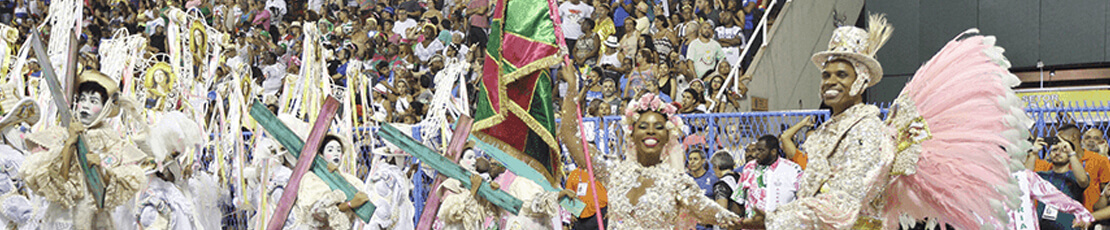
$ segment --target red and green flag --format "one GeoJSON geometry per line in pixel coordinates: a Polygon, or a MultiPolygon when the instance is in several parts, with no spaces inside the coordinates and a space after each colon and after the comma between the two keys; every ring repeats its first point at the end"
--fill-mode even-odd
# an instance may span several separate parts
{"type": "Polygon", "coordinates": [[[559,148],[555,136],[556,126],[553,105],[552,77],[549,67],[561,61],[556,42],[555,25],[551,17],[547,0],[498,0],[494,9],[484,63],[483,76],[479,85],[475,118],[474,130],[485,135],[477,135],[486,141],[500,144],[499,148],[523,160],[553,181],[552,174],[560,171],[561,162],[558,153],[559,148]]]}

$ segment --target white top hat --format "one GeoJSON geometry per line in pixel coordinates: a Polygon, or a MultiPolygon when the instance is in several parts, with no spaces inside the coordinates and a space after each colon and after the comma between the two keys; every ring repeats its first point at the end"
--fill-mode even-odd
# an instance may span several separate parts
{"type": "Polygon", "coordinates": [[[822,68],[828,63],[835,60],[846,60],[856,66],[857,76],[862,77],[866,76],[865,80],[868,87],[875,85],[880,81],[883,75],[882,65],[874,58],[875,54],[890,37],[893,29],[886,21],[884,15],[870,15],[869,20],[869,26],[868,30],[852,26],[842,26],[834,30],[828,46],[828,50],[819,52],[813,55],[811,60],[818,68],[822,68]],[[863,69],[859,68],[862,65],[863,69]]]}

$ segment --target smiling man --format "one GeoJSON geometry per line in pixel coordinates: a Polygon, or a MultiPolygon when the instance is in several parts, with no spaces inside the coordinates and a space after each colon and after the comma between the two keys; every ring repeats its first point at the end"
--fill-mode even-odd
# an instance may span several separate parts
{"type": "Polygon", "coordinates": [[[1108,144],[1103,131],[1097,128],[1090,128],[1082,134],[1082,148],[1088,151],[1097,153],[1103,156],[1107,158],[1109,149],[1108,144]]]}
{"type": "MultiPolygon", "coordinates": [[[[881,135],[886,126],[879,118],[879,111],[876,106],[863,103],[863,92],[880,81],[883,75],[882,67],[873,56],[886,39],[880,35],[876,37],[863,28],[844,26],[834,30],[827,50],[814,54],[811,59],[820,70],[820,87],[818,92],[824,103],[832,108],[832,116],[818,127],[813,136],[808,136],[802,147],[808,151],[809,159],[796,194],[797,199],[771,211],[766,209],[766,229],[843,229],[852,228],[879,229],[884,221],[876,215],[882,210],[880,194],[889,180],[889,168],[893,161],[895,147],[891,136],[881,135]]],[[[889,28],[884,21],[873,18],[870,22],[872,30],[885,30],[889,28]]],[[[745,219],[741,227],[762,227],[760,222],[754,226],[747,224],[764,219],[757,213],[753,218],[745,219]]]]}

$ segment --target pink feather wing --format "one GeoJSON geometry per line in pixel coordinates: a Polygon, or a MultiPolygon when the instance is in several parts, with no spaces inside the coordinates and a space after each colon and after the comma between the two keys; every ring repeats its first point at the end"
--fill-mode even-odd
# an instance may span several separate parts
{"type": "Polygon", "coordinates": [[[892,111],[892,117],[887,119],[896,131],[906,126],[897,122],[917,118],[925,120],[931,138],[900,144],[910,146],[897,154],[918,154],[914,174],[894,176],[885,194],[886,204],[884,211],[887,229],[896,228],[900,215],[905,214],[915,219],[934,218],[939,222],[951,224],[960,229],[973,229],[985,226],[1004,226],[1008,221],[1002,207],[1016,196],[1009,174],[1012,154],[1006,149],[1018,149],[1020,138],[1007,138],[1003,133],[1012,133],[1022,124],[1008,124],[1007,120],[1029,120],[1024,113],[1015,114],[1011,104],[1004,99],[1013,97],[1007,64],[1001,56],[1001,49],[994,46],[994,38],[978,35],[966,36],[977,31],[971,30],[960,35],[965,38],[952,40],[928,62],[921,67],[905,87],[895,104],[900,107],[913,107],[912,110],[892,111]],[[988,55],[996,50],[999,55],[988,55]]]}

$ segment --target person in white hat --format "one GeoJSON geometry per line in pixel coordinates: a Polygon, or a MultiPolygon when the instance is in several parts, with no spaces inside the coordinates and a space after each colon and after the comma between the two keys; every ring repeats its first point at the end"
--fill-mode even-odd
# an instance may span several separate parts
{"type": "Polygon", "coordinates": [[[598,56],[597,64],[604,68],[610,69],[617,68],[621,68],[622,64],[622,61],[625,57],[619,52],[618,45],[618,37],[611,35],[603,43],[605,48],[601,55],[598,56]],[[611,67],[606,67],[607,64],[611,67]]]}
{"type": "Polygon", "coordinates": [[[115,224],[109,213],[115,208],[131,200],[140,189],[146,187],[147,180],[143,170],[138,164],[149,160],[148,156],[124,138],[121,133],[106,125],[106,121],[120,114],[121,109],[135,113],[134,102],[118,97],[117,81],[95,70],[86,70],[77,76],[77,84],[73,106],[73,118],[68,129],[56,125],[31,134],[27,139],[29,150],[46,149],[28,157],[20,174],[30,189],[51,203],[46,213],[44,228],[51,229],[67,228],[86,229],[114,228],[115,224]],[[88,165],[98,165],[106,188],[103,207],[97,207],[91,193],[87,188],[84,173],[74,157],[79,134],[88,146],[88,165]]]}

